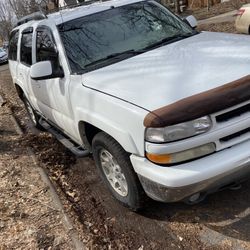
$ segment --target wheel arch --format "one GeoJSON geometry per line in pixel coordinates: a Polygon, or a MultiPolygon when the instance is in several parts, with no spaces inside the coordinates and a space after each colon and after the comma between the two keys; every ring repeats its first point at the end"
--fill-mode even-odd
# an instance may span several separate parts
{"type": "Polygon", "coordinates": [[[14,85],[18,95],[21,100],[23,100],[25,95],[23,90],[16,82],[14,85]]]}
{"type": "Polygon", "coordinates": [[[79,133],[82,141],[87,148],[92,152],[92,141],[94,137],[97,133],[103,131],[93,125],[87,122],[81,121],[78,124],[79,133]]]}
{"type": "Polygon", "coordinates": [[[95,135],[100,132],[104,132],[114,139],[117,143],[119,143],[124,150],[129,153],[133,153],[137,154],[138,152],[136,146],[132,140],[132,138],[126,133],[122,131],[119,131],[111,127],[110,127],[108,131],[107,129],[95,126],[92,124],[88,122],[84,121],[79,121],[78,126],[80,136],[82,141],[87,148],[88,149],[92,152],[92,142],[95,135]]]}

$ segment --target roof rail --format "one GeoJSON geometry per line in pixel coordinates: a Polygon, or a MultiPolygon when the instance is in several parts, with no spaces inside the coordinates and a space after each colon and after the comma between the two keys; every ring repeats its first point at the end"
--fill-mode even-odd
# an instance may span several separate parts
{"type": "Polygon", "coordinates": [[[44,13],[40,12],[37,12],[33,13],[24,17],[17,21],[17,22],[15,26],[16,27],[28,22],[34,20],[39,20],[46,19],[47,17],[44,13]]]}

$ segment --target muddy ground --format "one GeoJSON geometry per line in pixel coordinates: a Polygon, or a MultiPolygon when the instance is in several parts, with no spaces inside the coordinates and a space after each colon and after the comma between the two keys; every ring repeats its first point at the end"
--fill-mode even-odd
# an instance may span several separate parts
{"type": "MultiPolygon", "coordinates": [[[[146,209],[138,214],[134,213],[123,207],[112,198],[97,174],[92,157],[78,159],[69,152],[48,133],[40,133],[32,128],[25,114],[23,105],[19,101],[11,84],[9,72],[3,65],[0,70],[5,70],[0,73],[0,93],[7,101],[6,105],[14,114],[25,132],[24,136],[19,137],[18,142],[24,150],[28,146],[32,148],[36,155],[41,166],[45,168],[56,187],[66,211],[74,222],[80,238],[88,249],[204,249],[250,249],[250,181],[246,182],[240,190],[235,191],[227,190],[211,195],[204,201],[197,205],[189,206],[181,203],[171,204],[163,204],[149,200],[146,209]]],[[[15,150],[9,149],[10,157],[5,165],[7,170],[12,163],[23,159],[15,157],[15,150]]],[[[18,249],[18,235],[13,231],[12,245],[18,249]]],[[[47,226],[47,221],[41,217],[38,222],[47,226]]],[[[33,177],[26,174],[22,181],[28,180],[33,177]]],[[[0,136],[9,129],[3,126],[0,136]]],[[[9,137],[10,143],[15,143],[15,138],[9,137]]],[[[53,244],[43,249],[55,249],[53,244]]],[[[5,240],[2,236],[0,244],[5,244],[5,240]]],[[[5,196],[14,205],[15,201],[5,196]]],[[[37,245],[31,249],[40,249],[37,245]]],[[[6,177],[0,176],[2,181],[6,177]]],[[[0,236],[2,231],[0,224],[0,236]]]]}

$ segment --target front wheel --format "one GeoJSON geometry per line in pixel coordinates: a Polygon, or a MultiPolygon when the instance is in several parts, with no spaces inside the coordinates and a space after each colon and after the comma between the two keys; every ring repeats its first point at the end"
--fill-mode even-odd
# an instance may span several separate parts
{"type": "Polygon", "coordinates": [[[104,132],[100,132],[94,137],[92,145],[93,147],[93,154],[96,165],[102,178],[113,195],[114,197],[124,205],[135,211],[143,207],[144,203],[146,199],[146,195],[135,172],[134,171],[127,152],[111,137],[104,132]]]}

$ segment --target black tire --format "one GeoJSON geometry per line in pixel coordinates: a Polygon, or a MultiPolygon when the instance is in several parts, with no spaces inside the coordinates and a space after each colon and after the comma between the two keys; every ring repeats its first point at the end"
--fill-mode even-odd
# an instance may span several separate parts
{"type": "Polygon", "coordinates": [[[39,116],[35,111],[31,105],[26,97],[24,97],[23,100],[25,107],[31,122],[32,122],[33,126],[42,131],[44,131],[44,129],[39,123],[40,116],[39,118],[39,116]]]}
{"type": "Polygon", "coordinates": [[[113,196],[120,202],[125,206],[130,208],[131,210],[136,211],[143,208],[147,197],[135,172],[133,168],[129,158],[129,154],[122,148],[120,144],[111,137],[103,132],[99,132],[94,138],[92,143],[93,153],[94,160],[98,170],[103,180],[106,184],[113,196]],[[120,195],[112,186],[106,175],[102,166],[101,159],[101,152],[108,151],[112,155],[114,160],[116,161],[124,175],[127,185],[127,195],[125,196],[120,195]]]}

